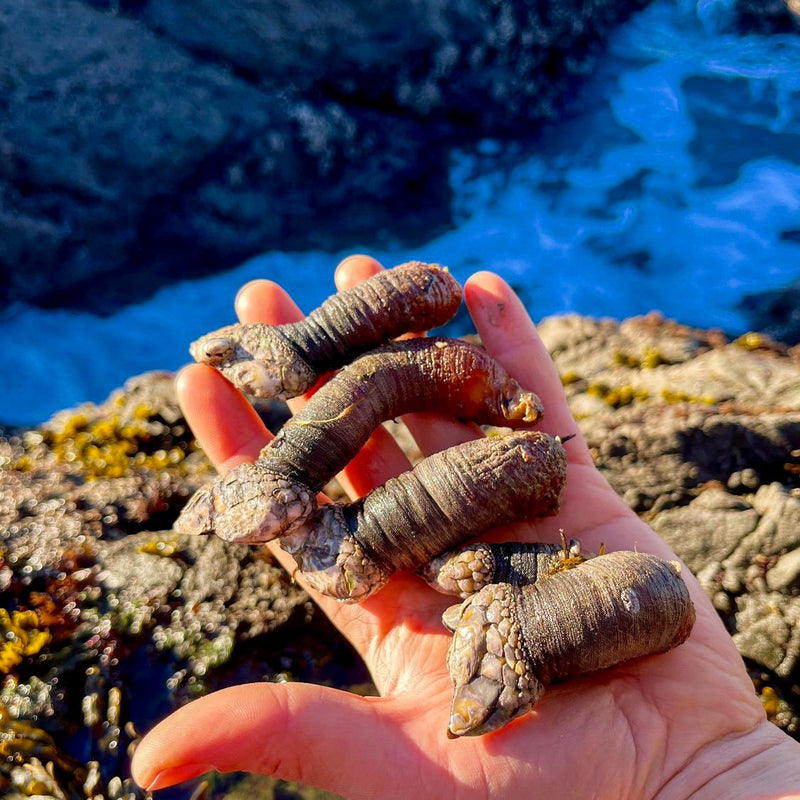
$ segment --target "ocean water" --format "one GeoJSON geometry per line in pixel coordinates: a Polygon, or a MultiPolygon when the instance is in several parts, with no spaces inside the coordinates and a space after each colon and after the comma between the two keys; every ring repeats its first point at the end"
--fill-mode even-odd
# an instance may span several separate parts
{"type": "MultiPolygon", "coordinates": [[[[618,30],[593,77],[577,98],[575,113],[523,145],[507,146],[490,140],[452,157],[451,178],[455,193],[456,226],[447,233],[412,250],[369,251],[388,266],[415,258],[447,264],[460,281],[481,268],[497,271],[520,291],[534,319],[570,311],[620,319],[654,310],[691,325],[721,328],[734,336],[749,328],[739,304],[744,296],[787,285],[800,277],[800,36],[738,36],[729,32],[730,4],[727,0],[658,0],[618,30]]],[[[55,411],[86,401],[99,401],[131,375],[154,369],[175,370],[188,360],[187,344],[202,333],[233,321],[232,301],[240,284],[264,276],[282,283],[307,312],[333,291],[332,268],[347,252],[268,252],[231,271],[201,280],[168,285],[144,304],[126,307],[112,317],[14,307],[0,319],[6,361],[0,401],[0,422],[21,425],[41,423],[55,411]]]]}

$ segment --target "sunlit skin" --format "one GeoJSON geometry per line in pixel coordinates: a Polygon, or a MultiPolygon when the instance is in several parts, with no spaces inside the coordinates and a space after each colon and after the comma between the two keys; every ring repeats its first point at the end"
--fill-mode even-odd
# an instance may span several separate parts
{"type": "MultiPolygon", "coordinates": [[[[450,637],[441,624],[441,612],[453,602],[410,575],[395,575],[387,587],[361,605],[349,606],[317,595],[314,599],[364,658],[381,696],[364,698],[330,688],[296,683],[243,685],[220,691],[190,703],[157,725],[139,744],[131,769],[140,785],[159,789],[208,771],[250,771],[313,785],[352,798],[632,798],[800,798],[800,745],[769,723],[731,640],[693,576],[683,570],[697,610],[697,623],[688,641],[674,651],[551,687],[532,712],[492,735],[451,740],[445,734],[453,688],[444,663],[450,637]]],[[[566,446],[569,462],[567,486],[561,512],[556,518],[504,528],[481,539],[559,542],[560,528],[590,551],[636,549],[675,559],[675,555],[618,497],[592,464],[590,454],[570,413],[556,369],[518,298],[498,276],[485,271],[472,276],[465,286],[465,300],[484,345],[522,385],[539,393],[546,411],[541,429],[564,437],[577,434],[566,446]]],[[[221,472],[254,458],[270,436],[245,399],[211,367],[195,365],[183,369],[177,380],[178,397],[196,437],[221,472]]],[[[381,428],[341,476],[343,486],[354,498],[410,467],[404,453],[381,428]]],[[[240,321],[278,324],[299,319],[302,313],[278,285],[264,279],[245,285],[235,300],[240,321]]],[[[405,419],[424,455],[480,435],[478,430],[437,415],[415,415],[405,419]]],[[[356,255],[340,263],[335,275],[337,288],[346,288],[382,268],[371,258],[356,255]]],[[[293,561],[275,547],[278,558],[291,571],[293,561]]]]}

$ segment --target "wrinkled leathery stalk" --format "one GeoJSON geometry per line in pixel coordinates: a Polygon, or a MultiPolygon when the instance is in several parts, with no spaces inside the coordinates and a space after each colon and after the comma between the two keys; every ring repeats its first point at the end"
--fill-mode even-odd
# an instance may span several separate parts
{"type": "Polygon", "coordinates": [[[610,667],[638,657],[664,652],[682,643],[690,633],[696,616],[677,562],[668,562],[650,554],[624,551],[602,555],[524,586],[502,583],[489,585],[444,615],[445,624],[455,631],[446,662],[455,687],[447,735],[451,736],[481,734],[494,730],[531,709],[551,682],[610,667]]]}
{"type": "Polygon", "coordinates": [[[434,556],[494,526],[557,513],[566,477],[566,455],[559,439],[540,432],[522,431],[470,441],[429,456],[410,470],[390,480],[353,504],[321,506],[297,531],[280,542],[294,556],[308,583],[324,594],[349,602],[361,601],[382,587],[396,569],[417,570],[434,556]]]}
{"type": "MultiPolygon", "coordinates": [[[[543,412],[537,395],[524,391],[486,351],[457,339],[423,338],[389,344],[352,362],[323,386],[262,451],[254,464],[242,464],[197,492],[184,509],[175,526],[179,533],[214,533],[227,540],[242,543],[260,543],[285,535],[316,509],[316,492],[354,457],[380,422],[406,413],[446,409],[453,416],[483,424],[519,427],[537,422],[543,412]]],[[[477,498],[458,496],[464,510],[477,498]]]]}
{"type": "Polygon", "coordinates": [[[410,262],[380,273],[331,297],[301,321],[277,326],[258,323],[231,325],[203,336],[191,345],[190,352],[197,361],[216,367],[238,388],[258,397],[287,399],[304,393],[316,383],[320,374],[340,367],[355,357],[406,332],[422,332],[443,324],[455,315],[461,300],[461,287],[444,268],[419,262],[410,262]]]}
{"type": "Polygon", "coordinates": [[[477,542],[452,551],[448,551],[434,557],[420,569],[420,574],[432,587],[445,594],[453,594],[465,598],[493,583],[509,583],[519,586],[530,583],[576,565],[595,556],[584,551],[576,539],[564,540],[561,544],[531,543],[513,542],[489,543],[477,542]]]}

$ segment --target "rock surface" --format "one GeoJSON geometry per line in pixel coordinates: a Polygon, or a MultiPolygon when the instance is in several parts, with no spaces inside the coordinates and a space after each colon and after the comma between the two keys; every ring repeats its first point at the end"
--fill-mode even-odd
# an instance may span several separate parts
{"type": "MultiPolygon", "coordinates": [[[[7,600],[0,612],[0,669],[5,675],[0,698],[0,732],[13,738],[17,762],[0,762],[0,791],[13,798],[27,796],[21,779],[42,781],[52,797],[83,797],[86,786],[98,797],[143,797],[126,779],[126,747],[159,717],[194,696],[222,686],[252,680],[308,679],[370,692],[363,669],[344,642],[263,549],[232,546],[215,539],[178,537],[169,527],[191,491],[209,477],[210,467],[193,442],[173,396],[170,376],[156,373],[133,379],[105,403],[60,413],[41,428],[7,433],[0,443],[0,589],[7,600]]],[[[569,399],[601,470],[624,499],[654,527],[698,576],[742,652],[770,720],[800,739],[800,354],[756,333],[728,343],[719,332],[694,330],[650,316],[619,323],[567,316],[547,319],[539,328],[559,367],[569,399]]],[[[251,776],[229,796],[317,796],[251,776]]],[[[222,782],[205,796],[224,797],[231,785],[222,782]]]]}
{"type": "Polygon", "coordinates": [[[169,276],[173,280],[233,267],[248,257],[270,249],[342,248],[357,242],[379,244],[431,235],[450,222],[449,148],[487,136],[522,136],[563,107],[576,80],[590,71],[603,40],[613,26],[647,0],[570,0],[560,3],[474,0],[451,3],[433,0],[401,6],[384,2],[237,2],[233,0],[0,0],[0,114],[0,306],[19,300],[40,305],[77,305],[101,312],[153,292],[169,276]]]}
{"type": "MultiPolygon", "coordinates": [[[[746,296],[739,305],[752,322],[752,327],[763,332],[780,341],[796,343],[800,341],[800,279],[781,289],[774,289],[746,296]]],[[[783,232],[782,238],[787,241],[800,242],[800,230],[791,229],[783,232]]]]}
{"type": "Polygon", "coordinates": [[[127,748],[144,728],[169,709],[214,687],[251,680],[284,680],[298,677],[347,683],[347,672],[364,680],[363,668],[352,661],[340,636],[329,645],[330,627],[266,550],[232,546],[214,538],[178,536],[168,528],[192,491],[211,476],[211,467],[194,444],[174,398],[171,374],[153,373],[132,380],[100,407],[91,405],[57,415],[43,427],[0,438],[0,580],[4,601],[0,613],[0,671],[5,679],[0,690],[0,732],[14,736],[13,757],[0,763],[0,795],[25,798],[38,785],[36,794],[53,798],[91,796],[109,798],[144,796],[127,781],[127,748]],[[296,630],[290,643],[274,632],[296,630]],[[39,767],[52,763],[52,775],[39,767]]]}
{"type": "Polygon", "coordinates": [[[573,316],[550,318],[539,329],[561,372],[570,403],[601,471],[630,507],[642,515],[697,575],[744,657],[770,719],[800,739],[800,467],[800,348],[786,348],[762,334],[749,333],[730,343],[717,331],[697,331],[651,315],[618,323],[573,316]]]}

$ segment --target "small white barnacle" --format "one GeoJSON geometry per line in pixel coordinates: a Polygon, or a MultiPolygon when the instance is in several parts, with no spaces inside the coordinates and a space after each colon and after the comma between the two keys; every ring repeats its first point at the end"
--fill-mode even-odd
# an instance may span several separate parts
{"type": "Polygon", "coordinates": [[[635,590],[628,588],[623,588],[620,593],[620,598],[625,609],[632,614],[638,613],[640,609],[640,602],[635,590]]]}

